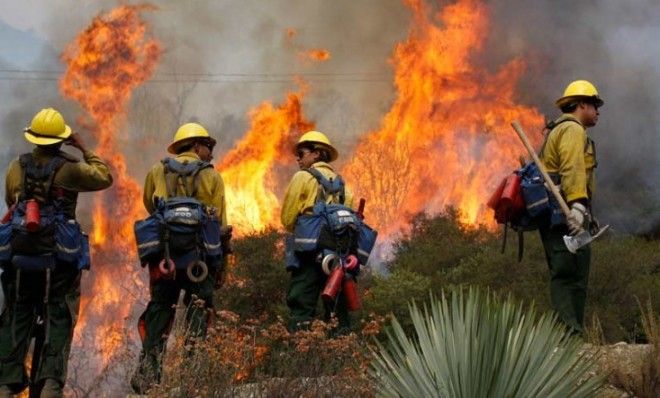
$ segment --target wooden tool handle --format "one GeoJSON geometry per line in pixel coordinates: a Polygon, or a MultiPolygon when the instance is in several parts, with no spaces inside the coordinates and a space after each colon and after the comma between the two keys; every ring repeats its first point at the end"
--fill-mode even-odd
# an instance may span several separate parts
{"type": "Polygon", "coordinates": [[[545,181],[558,202],[564,214],[568,218],[570,214],[570,210],[567,204],[556,185],[553,182],[539,158],[529,142],[521,126],[517,120],[515,120],[510,124],[516,132],[522,142],[545,179],[545,181]]]}

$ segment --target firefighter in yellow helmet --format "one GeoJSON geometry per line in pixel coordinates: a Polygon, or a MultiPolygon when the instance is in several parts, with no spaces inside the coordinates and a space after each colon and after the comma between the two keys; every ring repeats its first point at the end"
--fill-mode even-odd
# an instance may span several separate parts
{"type": "Polygon", "coordinates": [[[565,218],[558,205],[553,207],[550,222],[540,227],[540,232],[551,276],[550,287],[552,304],[562,320],[572,331],[579,334],[583,333],[584,311],[590,262],[590,246],[579,248],[576,254],[570,253],[565,246],[562,236],[568,234],[576,234],[586,228],[598,229],[597,223],[591,214],[591,206],[595,187],[594,172],[597,164],[595,146],[586,129],[594,126],[598,123],[599,109],[604,103],[594,85],[586,80],[577,80],[570,83],[556,103],[563,115],[549,124],[550,129],[541,150],[540,158],[554,182],[559,186],[563,196],[570,208],[570,216],[565,218]]]}
{"type": "Polygon", "coordinates": [[[1,276],[5,299],[4,310],[0,319],[0,398],[18,394],[30,384],[30,396],[61,397],[66,377],[69,351],[79,309],[81,271],[89,267],[88,243],[76,220],[76,210],[79,193],[107,189],[113,182],[108,165],[86,146],[79,134],[73,133],[58,110],[47,108],[38,112],[24,131],[25,139],[36,146],[31,153],[24,154],[10,163],[5,180],[5,200],[10,211],[0,227],[0,265],[4,271],[1,276]],[[32,337],[36,337],[30,376],[26,374],[24,365],[32,337]],[[62,144],[70,145],[82,152],[82,160],[61,150],[62,144]],[[40,214],[38,223],[31,222],[28,214],[40,214]]]}
{"type": "MultiPolygon", "coordinates": [[[[293,232],[299,215],[310,214],[316,202],[323,193],[322,188],[309,169],[315,169],[327,178],[336,178],[337,174],[329,163],[337,159],[338,153],[325,134],[317,131],[310,131],[301,136],[294,148],[294,152],[300,171],[295,173],[288,186],[285,193],[281,211],[281,222],[288,232],[293,232]]],[[[287,296],[287,302],[291,315],[289,326],[290,330],[294,331],[306,326],[315,318],[318,299],[328,277],[321,268],[317,251],[295,253],[294,265],[288,264],[287,267],[291,273],[291,280],[287,296]]],[[[329,320],[331,313],[335,311],[339,324],[339,332],[344,332],[350,327],[348,313],[345,305],[343,296],[340,296],[335,309],[326,304],[325,309],[325,319],[329,320]]],[[[330,204],[341,203],[351,208],[353,199],[350,192],[346,191],[343,198],[336,195],[325,195],[325,202],[330,204]]]]}
{"type": "MultiPolygon", "coordinates": [[[[213,150],[216,142],[202,125],[195,123],[186,123],[179,128],[167,150],[174,155],[156,163],[147,175],[144,186],[143,203],[148,213],[164,218],[168,237],[160,236],[160,249],[150,257],[141,259],[143,264],[149,267],[151,297],[146,309],[139,319],[139,331],[143,342],[139,365],[130,382],[136,393],[143,393],[160,378],[162,355],[175,314],[174,306],[181,290],[185,290],[184,302],[186,306],[191,305],[186,319],[191,337],[200,337],[205,335],[210,314],[213,308],[213,291],[221,283],[224,255],[228,254],[231,231],[227,224],[224,183],[220,174],[211,163],[213,150]],[[208,234],[222,234],[215,226],[224,232],[222,244],[224,254],[215,250],[220,246],[207,241],[208,234]],[[203,208],[202,213],[208,216],[197,219],[196,208],[203,208]]],[[[139,251],[140,247],[140,237],[136,235],[139,251]]]]}

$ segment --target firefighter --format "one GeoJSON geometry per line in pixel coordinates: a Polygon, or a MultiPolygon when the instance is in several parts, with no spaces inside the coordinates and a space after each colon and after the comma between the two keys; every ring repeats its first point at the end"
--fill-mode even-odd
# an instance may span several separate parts
{"type": "Polygon", "coordinates": [[[568,328],[575,334],[583,334],[584,312],[590,263],[590,247],[586,246],[579,249],[576,254],[570,253],[563,242],[563,235],[570,234],[574,235],[588,228],[598,230],[597,223],[590,213],[595,184],[594,171],[597,164],[595,148],[595,144],[587,134],[587,129],[596,126],[599,115],[599,109],[604,103],[593,84],[584,80],[578,80],[570,83],[566,88],[562,97],[557,100],[556,104],[563,114],[552,123],[553,127],[546,136],[546,140],[541,151],[540,158],[554,182],[559,186],[563,196],[570,208],[570,217],[563,217],[557,205],[553,210],[552,219],[548,224],[541,225],[540,232],[550,272],[550,289],[552,305],[568,328]]]}
{"type": "MultiPolygon", "coordinates": [[[[0,397],[7,397],[20,392],[30,385],[30,396],[61,397],[66,378],[68,357],[79,308],[81,270],[77,264],[55,259],[53,269],[27,272],[30,264],[18,265],[16,259],[19,253],[14,253],[11,262],[5,264],[1,279],[5,295],[5,308],[0,319],[0,397]],[[29,378],[24,367],[31,337],[35,337],[35,348],[29,378]]],[[[78,193],[105,189],[111,186],[113,179],[107,164],[86,147],[80,135],[73,133],[59,112],[50,107],[38,112],[24,131],[25,139],[36,146],[31,153],[23,155],[10,163],[6,176],[5,199],[8,207],[20,206],[22,201],[29,197],[36,199],[42,208],[56,203],[68,220],[75,220],[78,193]],[[83,160],[61,151],[62,144],[70,145],[81,151],[83,160]],[[34,169],[47,171],[41,180],[32,178],[34,169]],[[47,165],[58,165],[49,169],[47,165]]],[[[53,232],[48,236],[39,236],[52,244],[53,232]]],[[[30,261],[39,259],[43,257],[23,257],[30,261]]],[[[36,249],[41,243],[30,242],[36,249]]],[[[42,214],[41,223],[45,221],[42,214]]]]}
{"type": "MultiPolygon", "coordinates": [[[[311,168],[318,170],[327,178],[335,178],[337,174],[329,163],[337,159],[338,153],[325,134],[315,131],[310,131],[301,136],[294,148],[295,154],[300,171],[295,173],[286,190],[281,211],[281,222],[288,232],[293,233],[299,215],[311,213],[321,189],[320,185],[315,177],[305,170],[311,168]]],[[[319,262],[317,251],[296,253],[298,267],[288,267],[291,273],[291,278],[287,296],[287,304],[290,310],[291,317],[289,327],[292,332],[306,327],[314,319],[319,296],[327,280],[327,276],[323,271],[319,262]]],[[[344,296],[340,295],[335,309],[325,303],[325,321],[329,320],[333,311],[336,315],[339,325],[337,332],[342,333],[348,331],[350,324],[344,296]]],[[[348,191],[343,204],[352,208],[352,195],[348,191]]],[[[338,203],[339,198],[331,195],[326,198],[326,203],[338,203]]]]}
{"type": "MultiPolygon", "coordinates": [[[[190,337],[202,337],[206,334],[207,323],[212,313],[214,288],[219,287],[224,266],[221,259],[206,260],[208,275],[200,281],[192,281],[185,270],[177,270],[171,275],[164,275],[156,262],[149,262],[150,288],[150,300],[139,321],[139,328],[142,340],[142,349],[139,365],[131,381],[133,389],[138,393],[143,393],[155,382],[159,382],[162,365],[162,356],[175,313],[174,306],[177,302],[181,289],[185,290],[184,304],[189,307],[186,318],[190,337]]],[[[158,201],[172,197],[191,197],[201,202],[222,226],[227,226],[224,184],[220,173],[209,163],[213,158],[212,153],[216,142],[202,125],[195,123],[186,123],[178,129],[168,150],[176,164],[203,164],[193,175],[186,177],[173,186],[166,177],[171,174],[165,159],[155,164],[146,176],[143,198],[144,207],[151,215],[158,211],[158,201]],[[194,187],[194,191],[186,191],[190,187],[194,187]]],[[[229,253],[228,242],[230,236],[228,231],[222,240],[225,254],[229,253]]]]}

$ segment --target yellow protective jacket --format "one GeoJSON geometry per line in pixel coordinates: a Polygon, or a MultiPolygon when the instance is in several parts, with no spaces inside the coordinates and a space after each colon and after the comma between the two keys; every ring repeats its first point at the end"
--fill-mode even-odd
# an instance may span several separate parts
{"type": "MultiPolygon", "coordinates": [[[[60,188],[75,193],[102,190],[112,185],[113,179],[107,164],[100,159],[94,152],[88,150],[83,152],[83,162],[74,156],[64,152],[59,152],[59,156],[63,157],[67,160],[56,173],[53,182],[53,188],[60,188]]],[[[5,200],[8,207],[14,204],[22,189],[23,172],[19,160],[15,159],[10,164],[6,173],[5,188],[5,200]]],[[[31,152],[37,164],[46,165],[56,154],[38,147],[31,152]]],[[[77,201],[77,194],[70,198],[72,207],[69,211],[74,218],[77,201]]]]}
{"type": "MultiPolygon", "coordinates": [[[[225,194],[224,183],[219,172],[212,168],[205,168],[200,171],[198,175],[199,183],[196,193],[194,197],[208,207],[213,207],[219,220],[223,226],[227,225],[225,194]]],[[[146,209],[150,214],[155,211],[158,198],[167,198],[167,189],[165,180],[164,165],[159,162],[152,167],[145,179],[143,198],[143,202],[146,209]]],[[[193,152],[185,152],[175,156],[174,159],[179,162],[190,161],[198,161],[201,159],[193,152]]],[[[177,195],[184,195],[183,191],[177,186],[177,195]]]]}
{"type": "MultiPolygon", "coordinates": [[[[282,205],[281,214],[281,222],[287,231],[293,232],[298,215],[305,214],[311,214],[312,210],[320,191],[322,188],[314,176],[310,173],[304,170],[300,170],[294,174],[287,188],[282,205]]],[[[337,175],[333,169],[328,163],[322,162],[316,162],[311,167],[317,169],[327,178],[335,178],[337,175]]],[[[346,188],[344,206],[352,207],[353,203],[352,193],[346,188]]],[[[330,204],[338,200],[331,196],[325,199],[330,204]]]]}
{"type": "MultiPolygon", "coordinates": [[[[540,157],[549,174],[558,174],[560,178],[560,189],[568,203],[578,200],[591,199],[595,188],[594,169],[597,164],[595,154],[595,144],[588,136],[584,127],[578,121],[571,120],[559,124],[549,132],[540,157]]],[[[571,114],[564,114],[554,122],[556,123],[568,119],[574,119],[571,114]]]]}

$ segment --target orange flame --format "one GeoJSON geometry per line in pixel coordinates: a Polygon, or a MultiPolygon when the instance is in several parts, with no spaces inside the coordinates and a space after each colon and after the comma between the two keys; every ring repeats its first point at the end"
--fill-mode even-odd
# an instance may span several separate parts
{"type": "Polygon", "coordinates": [[[446,7],[436,15],[432,15],[423,0],[406,0],[413,13],[413,23],[406,41],[396,46],[392,62],[395,68],[395,82],[399,96],[382,121],[380,129],[363,137],[342,173],[358,195],[367,198],[366,219],[382,231],[393,231],[403,226],[409,216],[420,211],[438,212],[450,204],[460,210],[464,222],[470,224],[493,224],[485,205],[490,192],[507,171],[515,167],[519,156],[523,151],[509,125],[511,120],[519,119],[524,126],[542,126],[542,117],[535,109],[516,104],[514,100],[516,85],[526,66],[521,59],[514,59],[492,75],[470,63],[472,56],[482,49],[488,26],[488,13],[485,5],[476,0],[462,0],[446,7]],[[438,19],[442,26],[434,24],[438,19]]]}
{"type": "MultiPolygon", "coordinates": [[[[413,12],[413,19],[407,40],[397,45],[392,59],[398,96],[390,111],[383,118],[380,129],[363,135],[353,153],[341,156],[347,161],[341,173],[357,196],[367,198],[366,219],[384,235],[404,227],[410,216],[421,211],[436,213],[449,205],[457,207],[465,224],[494,226],[491,215],[485,205],[488,195],[505,173],[516,167],[519,155],[524,153],[508,123],[518,118],[525,127],[541,127],[543,118],[536,109],[515,103],[516,86],[526,67],[522,59],[514,59],[492,74],[474,65],[471,58],[482,49],[488,29],[488,9],[479,0],[461,0],[432,15],[424,0],[404,0],[413,12]]],[[[219,163],[227,184],[230,222],[236,221],[240,230],[261,230],[267,227],[279,227],[279,203],[272,187],[274,164],[291,158],[285,147],[274,153],[270,147],[262,151],[234,150],[241,154],[219,163]]],[[[251,115],[253,127],[240,147],[255,147],[254,133],[259,137],[259,143],[270,142],[282,143],[281,129],[257,128],[256,118],[261,112],[270,113],[270,106],[262,107],[251,115]]],[[[293,41],[298,33],[290,27],[285,33],[290,45],[296,47],[293,41]]]]}
{"type": "Polygon", "coordinates": [[[296,43],[294,39],[298,36],[297,30],[293,28],[286,28],[284,34],[285,32],[285,39],[287,44],[297,50],[298,61],[302,63],[306,63],[310,61],[315,62],[322,62],[327,61],[331,58],[331,54],[328,50],[319,48],[304,50],[302,46],[296,43]]]}
{"type": "Polygon", "coordinates": [[[222,172],[226,188],[226,199],[229,222],[235,226],[239,234],[263,230],[269,226],[279,225],[279,202],[274,189],[283,182],[278,179],[279,174],[274,171],[276,166],[290,166],[293,162],[290,149],[293,145],[296,137],[315,126],[303,116],[301,101],[305,92],[304,86],[297,92],[288,94],[284,103],[275,107],[269,102],[265,102],[249,112],[250,128],[243,139],[216,165],[222,172]]]}
{"type": "Polygon", "coordinates": [[[60,89],[64,96],[76,100],[87,112],[92,120],[82,120],[83,125],[89,126],[98,141],[97,154],[109,163],[113,171],[114,183],[112,188],[104,193],[95,195],[93,229],[91,236],[94,268],[84,279],[81,319],[76,329],[74,346],[88,358],[98,355],[98,361],[91,361],[88,371],[94,377],[109,364],[122,347],[125,331],[124,319],[128,317],[137,299],[146,295],[145,285],[136,263],[136,252],[132,228],[134,221],[144,217],[145,213],[140,203],[141,189],[138,183],[128,174],[126,160],[120,152],[121,138],[125,138],[122,127],[133,90],[153,74],[162,50],[158,42],[147,37],[147,27],[139,16],[139,12],[155,9],[149,5],[123,6],[115,8],[106,14],[95,17],[91,24],[66,48],[61,58],[68,68],[60,82],[60,89]],[[127,294],[134,296],[135,300],[126,300],[127,294]]]}
{"type": "Polygon", "coordinates": [[[322,49],[310,49],[312,50],[302,51],[298,54],[301,58],[313,61],[322,62],[327,61],[332,57],[329,51],[322,49]]]}
{"type": "MultiPolygon", "coordinates": [[[[522,59],[514,59],[493,74],[473,66],[470,58],[482,49],[488,26],[488,11],[478,0],[460,0],[432,16],[424,0],[404,0],[413,12],[413,23],[406,41],[397,45],[392,60],[398,97],[382,121],[380,129],[364,135],[359,141],[353,155],[341,155],[347,161],[342,173],[357,196],[367,198],[366,220],[383,232],[396,230],[404,225],[408,216],[419,211],[436,212],[451,204],[462,211],[464,223],[483,223],[488,214],[484,204],[490,191],[506,171],[514,167],[521,148],[507,123],[518,118],[526,128],[540,126],[543,117],[534,109],[515,103],[515,87],[526,67],[522,59]]],[[[90,357],[99,352],[101,369],[111,363],[123,341],[124,319],[130,317],[133,303],[146,297],[145,274],[135,266],[136,254],[132,231],[133,222],[145,215],[139,200],[141,188],[127,172],[126,161],[120,151],[122,125],[132,90],[151,76],[161,53],[160,44],[147,37],[147,27],[139,18],[139,12],[154,9],[149,6],[121,6],[98,18],[67,48],[62,57],[68,68],[60,84],[63,95],[77,100],[92,118],[83,124],[91,127],[99,143],[97,153],[111,164],[116,184],[95,201],[92,237],[95,268],[83,281],[89,285],[83,296],[83,313],[76,331],[74,351],[90,357]]],[[[264,102],[250,112],[250,128],[243,138],[216,166],[222,172],[226,187],[229,222],[235,225],[239,234],[279,226],[279,196],[295,167],[291,149],[297,137],[315,125],[304,116],[302,104],[306,91],[304,84],[297,92],[289,93],[281,105],[264,102]]],[[[329,59],[330,53],[317,52],[317,60],[329,59]]],[[[288,39],[293,40],[297,33],[291,28],[285,32],[288,39]]]]}

